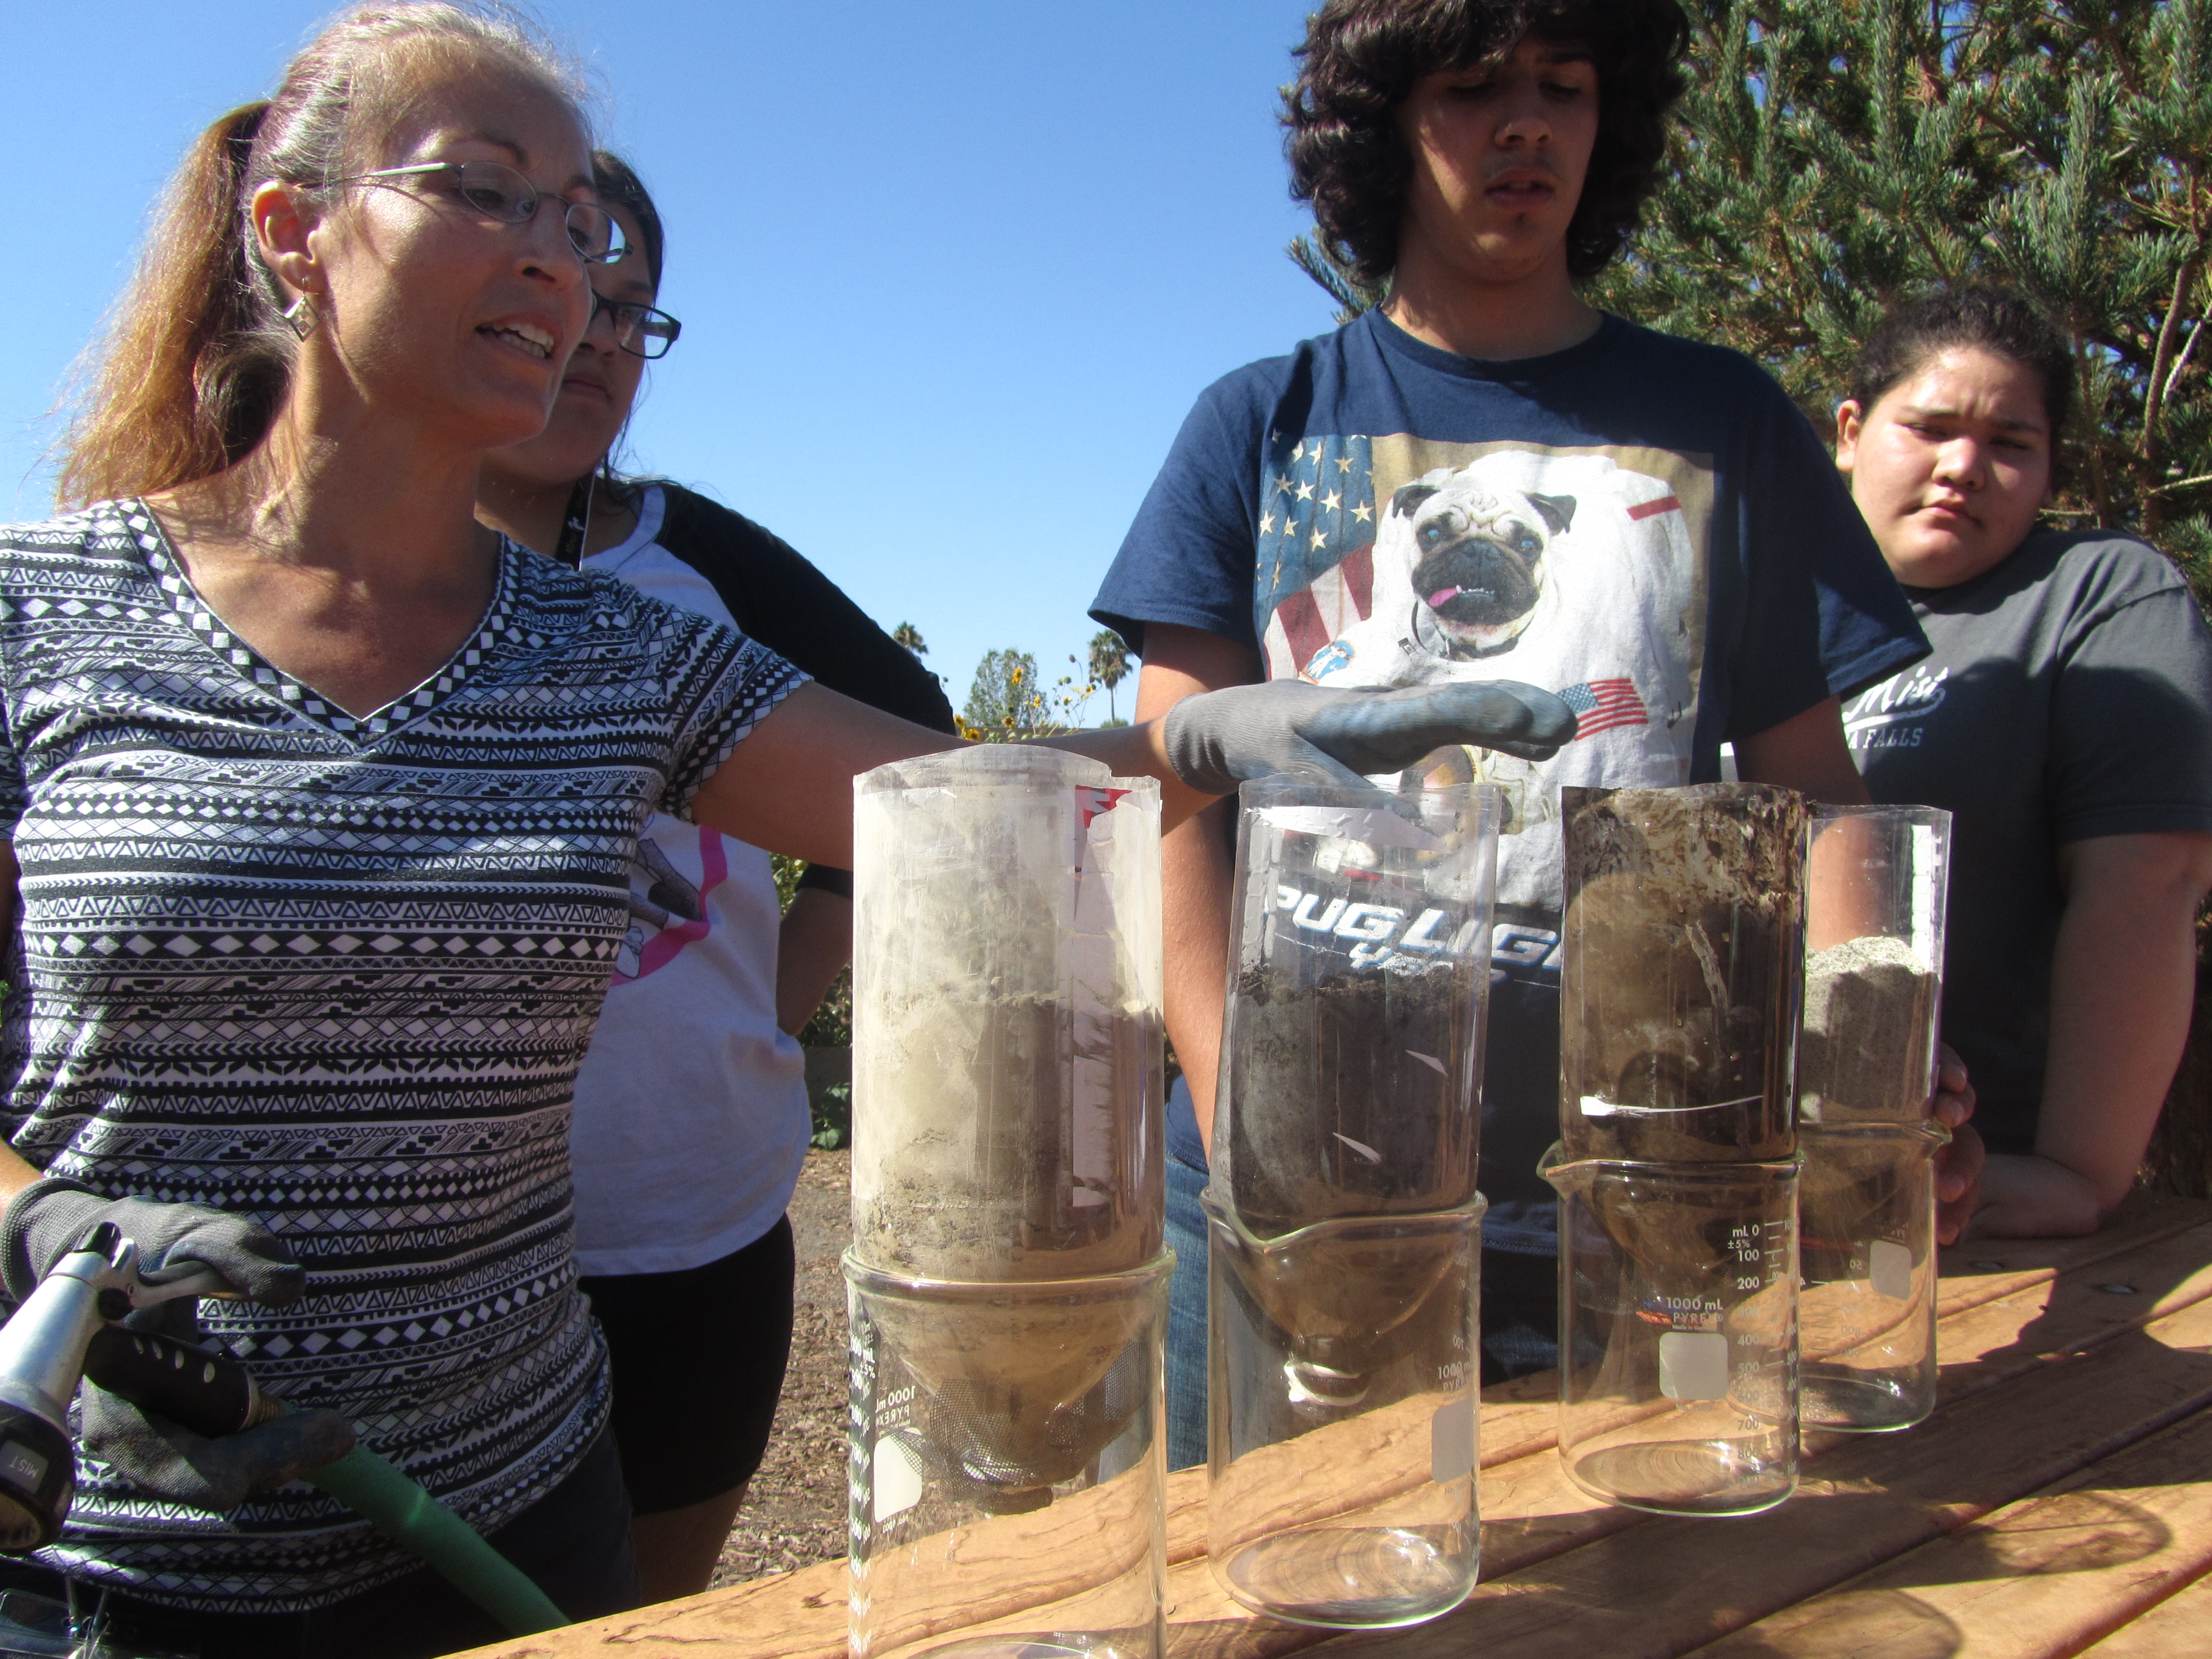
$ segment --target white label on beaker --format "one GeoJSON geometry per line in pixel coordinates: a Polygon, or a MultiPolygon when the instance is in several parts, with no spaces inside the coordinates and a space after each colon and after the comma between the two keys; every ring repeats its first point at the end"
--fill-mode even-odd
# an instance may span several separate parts
{"type": "Polygon", "coordinates": [[[1474,1397],[1448,1402],[1435,1412],[1431,1422],[1431,1480],[1441,1486],[1464,1478],[1473,1472],[1475,1462],[1476,1410],[1474,1397]]]}
{"type": "Polygon", "coordinates": [[[1674,1332],[1663,1333],[1660,1340],[1660,1379],[1662,1395],[1675,1401],[1713,1401],[1726,1398],[1729,1381],[1728,1339],[1722,1332],[1674,1332]]]}
{"type": "Polygon", "coordinates": [[[872,1461],[872,1516],[878,1525],[912,1507],[921,1499],[924,1486],[924,1473],[914,1456],[897,1439],[887,1436],[876,1441],[872,1461]]]}
{"type": "Polygon", "coordinates": [[[1933,973],[1942,968],[1935,947],[1936,933],[1939,922],[1936,889],[1939,871],[1936,829],[1934,825],[1917,824],[1911,829],[1911,945],[1923,969],[1933,973]]]}
{"type": "Polygon", "coordinates": [[[1869,1251],[1869,1279],[1875,1294],[1900,1300],[1911,1298],[1912,1291],[1912,1254],[1908,1246],[1887,1239],[1873,1241],[1869,1251]]]}

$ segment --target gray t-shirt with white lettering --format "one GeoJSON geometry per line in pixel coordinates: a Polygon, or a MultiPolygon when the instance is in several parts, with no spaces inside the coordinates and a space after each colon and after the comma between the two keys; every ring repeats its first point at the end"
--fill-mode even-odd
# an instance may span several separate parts
{"type": "MultiPolygon", "coordinates": [[[[2050,976],[2063,902],[2056,854],[2065,844],[2106,836],[2212,830],[2212,633],[2187,586],[2168,559],[2140,541],[2105,532],[2038,532],[1991,572],[1951,589],[1907,589],[1933,651],[1929,658],[1850,701],[1844,713],[1851,748],[1877,802],[1940,805],[1955,814],[1942,1027],[1966,1060],[1979,1098],[1975,1122],[1994,1152],[2031,1152],[2041,1097],[2050,1022],[2050,976]]],[[[2115,958],[2138,947],[2133,939],[2110,940],[2115,958]]]]}

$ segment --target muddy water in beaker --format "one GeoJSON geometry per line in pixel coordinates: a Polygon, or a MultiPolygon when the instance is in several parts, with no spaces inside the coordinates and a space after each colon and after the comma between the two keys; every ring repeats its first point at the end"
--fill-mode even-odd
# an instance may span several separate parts
{"type": "Polygon", "coordinates": [[[1476,1499],[1477,1273],[1481,1200],[1459,1212],[1330,1219],[1264,1240],[1243,1227],[1233,1212],[1209,1196],[1209,1553],[1215,1576],[1241,1603],[1273,1618],[1333,1627],[1381,1627],[1419,1622],[1456,1606],[1474,1588],[1480,1558],[1476,1499]]]}
{"type": "Polygon", "coordinates": [[[1747,1514],[1781,1503],[1796,1486],[1798,1455],[1796,1164],[1670,1165],[1588,1160],[1547,1164],[1543,1172],[1560,1193],[1561,1297],[1560,1452],[1568,1476],[1584,1491],[1615,1504],[1668,1514],[1747,1514]]]}
{"type": "Polygon", "coordinates": [[[1931,1122],[1908,1127],[1872,1126],[1801,1129],[1800,1249],[1802,1280],[1800,1300],[1801,1414],[1803,1426],[1876,1433],[1910,1427],[1925,1419],[1936,1406],[1937,1384],[1935,1159],[1950,1132],[1931,1122]]]}
{"type": "Polygon", "coordinates": [[[852,1650],[864,1659],[897,1659],[927,1653],[942,1659],[1050,1659],[1060,1653],[1106,1659],[1158,1659],[1163,1649],[1164,1523],[1163,1352],[1169,1255],[1135,1272],[1085,1279],[1006,1285],[955,1285],[884,1275],[848,1252],[844,1261],[851,1339],[851,1498],[852,1650]]]}

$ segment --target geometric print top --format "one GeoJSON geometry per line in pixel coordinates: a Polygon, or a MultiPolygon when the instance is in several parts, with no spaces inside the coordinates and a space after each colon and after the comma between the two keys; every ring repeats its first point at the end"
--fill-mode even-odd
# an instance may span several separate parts
{"type": "MultiPolygon", "coordinates": [[[[365,1442],[485,1531],[540,1498],[569,1473],[606,1418],[606,1361],[574,1276],[568,1142],[571,1091],[629,921],[629,872],[638,830],[656,807],[677,815],[757,720],[805,678],[779,656],[722,627],[507,544],[481,629],[421,688],[356,720],[258,658],[207,611],[143,504],[118,501],[46,524],[0,528],[0,823],[22,871],[0,1063],[0,1127],[30,1163],[107,1193],[198,1203],[257,1218],[307,1268],[307,1294],[283,1310],[204,1301],[203,1321],[279,1398],[346,1413],[365,1442]]],[[[298,1610],[339,1599],[416,1565],[333,1500],[297,1482],[222,1517],[161,1504],[85,1458],[69,1532],[42,1559],[167,1604],[211,1612],[298,1610]]]]}

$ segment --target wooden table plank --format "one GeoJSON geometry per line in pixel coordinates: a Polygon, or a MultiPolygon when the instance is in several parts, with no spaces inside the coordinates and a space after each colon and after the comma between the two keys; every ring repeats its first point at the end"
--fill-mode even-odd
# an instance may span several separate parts
{"type": "Polygon", "coordinates": [[[1470,1651],[1521,1659],[1671,1659],[1844,1581],[2057,1481],[2212,1402],[2212,1302],[2200,1301],[2140,1332],[2054,1358],[2033,1373],[1973,1397],[1911,1436],[1863,1437],[1828,1454],[1800,1498],[1767,1515],[1732,1522],[1656,1517],[1525,1570],[1486,1582],[1455,1613],[1409,1631],[1336,1638],[1313,1650],[1317,1655],[1372,1651],[1395,1659],[1455,1659],[1470,1651]]]}
{"type": "Polygon", "coordinates": [[[2023,1240],[1977,1240],[1940,1251],[1939,1317],[1947,1318],[1968,1308],[2088,1267],[2204,1224],[2207,1206],[2203,1202],[2141,1193],[2132,1195],[2097,1233],[2077,1238],[2023,1240]]]}
{"type": "Polygon", "coordinates": [[[2142,1243],[2129,1252],[2093,1261],[2053,1280],[2037,1280],[2000,1298],[1970,1304],[1939,1325],[1939,1401],[1946,1406],[2035,1370],[2054,1354],[2076,1350],[2169,1315],[2212,1294],[2212,1223],[2142,1243]]]}
{"type": "MultiPolygon", "coordinates": [[[[1865,1659],[1899,1655],[1972,1655],[1973,1659],[2051,1659],[2076,1654],[2212,1569],[2212,1412],[2203,1413],[2099,1462],[2042,1492],[1991,1514],[1842,1587],[1771,1616],[1698,1651],[1698,1659],[1865,1659]]],[[[2212,1628],[2192,1650],[2212,1651],[2212,1628]]]]}
{"type": "Polygon", "coordinates": [[[2081,1659],[2170,1659],[2212,1652],[2212,1575],[2207,1575],[2081,1653],[2081,1659]]]}
{"type": "MultiPolygon", "coordinates": [[[[2169,1328],[2171,1317],[2212,1295],[2212,1229],[2204,1204],[2147,1205],[2108,1236],[2002,1248],[1997,1270],[1960,1266],[1966,1276],[1942,1327],[1944,1411],[1936,1422],[1903,1437],[1828,1437],[1814,1446],[1842,1445],[1816,1464],[1805,1496],[1772,1516],[1737,1522],[1671,1522],[1600,1505],[1570,1486],[1553,1454],[1554,1379],[1532,1377],[1486,1393],[1483,1415],[1484,1579],[1478,1600],[1534,1595],[1555,1609],[1571,1586],[1516,1583],[1528,1570],[1632,1530],[1638,1549],[1646,1529],[1689,1528],[1705,1550],[1739,1528],[1770,1526],[1837,1498],[1863,1504],[1889,1475],[1880,1451],[1901,1465],[1958,1468],[1942,1451],[1960,1402],[1986,1395],[2003,1403],[2027,1383],[2047,1394],[2044,1374],[2068,1369],[2100,1346],[2150,1347],[2174,1360],[2173,1348],[2139,1334],[2142,1322],[2158,1318],[2165,1339],[2212,1341],[2196,1324],[2169,1328]]],[[[582,1659],[590,1655],[795,1655],[799,1659],[832,1659],[843,1652],[846,1572],[841,1561],[477,1652],[479,1659],[582,1659]]],[[[1314,1645],[1322,1633],[1252,1619],[1220,1593],[1205,1561],[1205,1472],[1195,1468],[1168,1477],[1169,1599],[1176,1656],[1273,1656],[1314,1645]]],[[[1798,1592],[1811,1595],[2068,1473],[2063,1468],[2007,1494],[1945,1510],[1925,1492],[1905,1493],[1893,1508],[1920,1517],[1888,1542],[1798,1592]]],[[[2003,1410],[2013,1438],[2037,1439],[2014,1410],[2003,1410]]],[[[1332,1645],[1400,1641],[1417,1632],[1340,1639],[1332,1645]]],[[[1788,1597],[1767,1608],[1739,1610],[1736,1624],[1787,1605],[1788,1597]]],[[[2079,1418],[2065,1389],[2053,1409],[2079,1418]]],[[[1573,1659],[1613,1652],[1599,1639],[1573,1659]]],[[[1721,1633],[1709,1627],[1686,1645],[1721,1633]]],[[[2074,1465],[2100,1454],[2094,1444],[2074,1465]]]]}

